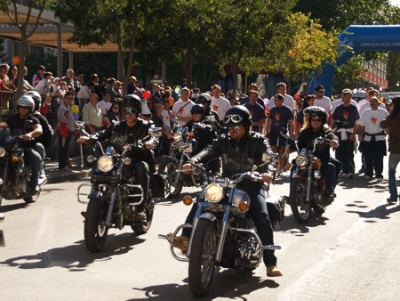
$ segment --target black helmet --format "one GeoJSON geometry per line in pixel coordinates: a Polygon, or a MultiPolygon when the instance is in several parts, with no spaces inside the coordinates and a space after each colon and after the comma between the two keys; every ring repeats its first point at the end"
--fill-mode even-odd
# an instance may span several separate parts
{"type": "Polygon", "coordinates": [[[17,108],[22,107],[26,107],[30,109],[30,112],[33,112],[35,105],[34,101],[31,96],[22,95],[17,101],[16,104],[17,108]]]}
{"type": "Polygon", "coordinates": [[[325,124],[327,120],[328,116],[325,110],[322,108],[318,106],[311,106],[304,109],[304,115],[307,115],[308,117],[309,122],[311,122],[311,118],[313,117],[317,117],[321,118],[322,122],[322,124],[325,124]]]}
{"type": "Polygon", "coordinates": [[[27,92],[23,95],[27,96],[31,96],[34,101],[35,105],[35,110],[39,111],[38,110],[40,109],[42,101],[41,95],[37,91],[33,90],[27,92]]]}
{"type": "Polygon", "coordinates": [[[199,114],[199,113],[203,115],[205,115],[205,109],[202,104],[195,104],[191,109],[190,113],[193,115],[194,114],[199,114]]]}
{"type": "Polygon", "coordinates": [[[122,107],[130,106],[137,110],[137,115],[141,113],[142,111],[142,107],[141,100],[139,96],[134,94],[129,94],[124,97],[122,101],[122,107]]]}
{"type": "Polygon", "coordinates": [[[241,105],[236,105],[227,110],[223,120],[226,127],[234,126],[239,124],[243,124],[246,129],[249,129],[252,122],[251,115],[249,111],[245,106],[241,105]]]}
{"type": "Polygon", "coordinates": [[[199,98],[198,98],[196,103],[198,104],[202,104],[206,103],[210,104],[211,102],[211,95],[208,93],[204,93],[200,94],[199,98]]]}

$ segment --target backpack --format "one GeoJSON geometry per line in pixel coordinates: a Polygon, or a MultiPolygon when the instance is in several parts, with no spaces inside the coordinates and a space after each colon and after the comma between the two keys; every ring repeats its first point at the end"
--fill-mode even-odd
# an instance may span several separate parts
{"type": "Polygon", "coordinates": [[[43,130],[43,134],[40,136],[36,138],[38,143],[39,142],[43,144],[42,145],[47,149],[50,146],[54,133],[52,126],[49,123],[46,117],[40,114],[34,114],[35,117],[39,119],[41,125],[43,130]]]}

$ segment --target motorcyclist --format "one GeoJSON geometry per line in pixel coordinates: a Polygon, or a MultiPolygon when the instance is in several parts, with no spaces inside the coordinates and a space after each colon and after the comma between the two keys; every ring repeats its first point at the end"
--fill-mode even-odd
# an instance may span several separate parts
{"type": "MultiPolygon", "coordinates": [[[[111,126],[97,134],[99,142],[100,141],[108,140],[110,144],[114,146],[118,152],[122,152],[122,146],[127,144],[130,150],[129,150],[128,154],[132,160],[133,169],[136,176],[136,183],[142,185],[144,196],[144,202],[137,206],[135,216],[138,219],[145,219],[146,217],[144,210],[146,202],[152,201],[148,199],[148,192],[150,179],[150,175],[155,172],[155,164],[154,157],[152,152],[154,141],[151,139],[145,142],[142,150],[134,146],[138,141],[148,136],[148,129],[152,126],[150,122],[137,118],[141,113],[141,101],[140,97],[134,94],[130,94],[125,96],[122,101],[122,113],[124,116],[125,120],[114,123],[111,126]]],[[[79,142],[84,143],[90,138],[88,137],[81,137],[79,142]]]]}
{"type": "MultiPolygon", "coordinates": [[[[228,130],[228,134],[224,134],[214,141],[212,146],[202,151],[191,159],[191,163],[205,163],[217,157],[221,157],[222,161],[223,176],[230,177],[235,174],[253,170],[254,165],[260,165],[262,162],[262,154],[266,152],[272,152],[267,142],[261,134],[250,131],[251,122],[251,114],[243,105],[237,105],[227,110],[224,119],[224,124],[228,130]]],[[[251,200],[251,205],[248,213],[254,222],[263,245],[273,245],[273,231],[265,200],[265,192],[262,183],[244,179],[237,187],[247,192],[251,200]]],[[[277,259],[274,254],[274,251],[264,250],[263,260],[267,268],[267,276],[273,277],[278,276],[283,276],[281,270],[276,267],[277,259]]],[[[180,248],[182,252],[186,252],[187,246],[192,228],[184,228],[182,232],[182,236],[178,236],[173,243],[175,247],[180,248]]],[[[187,218],[186,223],[192,223],[198,206],[194,204],[187,218]]],[[[264,182],[272,182],[272,174],[263,172],[262,177],[264,182]]],[[[191,164],[184,164],[183,168],[187,173],[191,173],[191,164]]]]}
{"type": "Polygon", "coordinates": [[[51,140],[54,132],[46,117],[42,115],[39,111],[41,107],[42,101],[41,95],[37,91],[33,90],[25,93],[26,96],[31,96],[35,103],[35,107],[33,112],[33,116],[37,118],[42,126],[43,134],[36,139],[35,150],[41,155],[42,159],[42,163],[40,175],[41,178],[45,178],[44,168],[45,156],[46,155],[45,148],[50,146],[51,140]],[[45,133],[47,129],[48,133],[45,133]]]}
{"type": "MultiPolygon", "coordinates": [[[[219,125],[217,121],[211,121],[206,119],[206,112],[204,106],[200,104],[196,104],[191,108],[192,120],[186,124],[190,132],[193,132],[195,142],[193,148],[193,155],[197,154],[208,146],[211,145],[214,139],[217,138],[217,132],[215,129],[215,124],[219,125]]],[[[210,161],[208,166],[210,170],[214,173],[218,172],[220,167],[219,160],[210,161]]]]}
{"type": "Polygon", "coordinates": [[[315,138],[322,137],[329,140],[329,144],[324,144],[320,145],[314,154],[317,157],[321,160],[321,175],[325,182],[324,201],[329,204],[334,200],[334,191],[336,184],[336,163],[333,158],[330,157],[330,147],[338,148],[338,138],[327,124],[328,115],[323,108],[316,106],[311,106],[303,110],[306,117],[305,119],[305,123],[300,133],[298,140],[298,145],[299,149],[309,147],[310,142],[314,141],[315,138]]]}
{"type": "Polygon", "coordinates": [[[211,105],[210,106],[211,102],[212,99],[210,94],[208,93],[201,93],[196,103],[199,104],[203,105],[203,106],[205,110],[205,118],[211,121],[216,121],[212,123],[212,124],[218,135],[221,131],[221,127],[219,121],[219,117],[216,111],[212,110],[211,105]]]}
{"type": "Polygon", "coordinates": [[[7,117],[4,121],[0,123],[0,127],[7,127],[10,129],[11,135],[16,136],[22,135],[23,139],[19,146],[24,149],[25,163],[31,166],[31,171],[30,182],[32,195],[36,195],[39,191],[38,181],[39,179],[39,174],[42,163],[42,158],[38,151],[35,148],[36,140],[34,139],[42,135],[43,131],[39,120],[31,114],[34,112],[35,105],[34,100],[29,96],[23,95],[16,101],[17,114],[7,117]],[[25,123],[26,119],[32,121],[32,128],[25,128],[25,123]]]}

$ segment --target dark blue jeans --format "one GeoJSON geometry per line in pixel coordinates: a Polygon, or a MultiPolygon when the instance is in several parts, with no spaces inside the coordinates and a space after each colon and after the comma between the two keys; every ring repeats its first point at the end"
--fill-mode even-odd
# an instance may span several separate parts
{"type": "Polygon", "coordinates": [[[335,182],[336,168],[334,164],[330,162],[322,162],[321,165],[321,175],[325,182],[325,189],[324,193],[328,195],[332,194],[334,192],[335,186],[335,182]]]}
{"type": "Polygon", "coordinates": [[[42,160],[41,156],[37,151],[30,147],[28,147],[24,149],[25,163],[30,166],[31,166],[31,172],[30,181],[31,187],[34,187],[38,185],[39,173],[41,168],[42,160]]]}
{"type": "Polygon", "coordinates": [[[68,137],[64,137],[60,136],[59,139],[59,154],[58,152],[59,160],[59,169],[63,169],[63,168],[67,167],[68,157],[69,159],[69,153],[70,143],[73,135],[72,134],[69,130],[68,133],[68,137]]]}
{"type": "MultiPolygon", "coordinates": [[[[254,222],[259,236],[264,246],[265,245],[274,245],[273,237],[273,233],[272,224],[270,220],[266,204],[265,197],[265,193],[264,189],[256,187],[246,187],[245,189],[241,188],[243,190],[247,192],[250,198],[251,202],[250,208],[247,214],[251,217],[254,222]]],[[[274,251],[268,250],[263,251],[263,261],[266,266],[276,265],[277,259],[274,254],[274,251]]],[[[194,204],[186,219],[185,223],[193,224],[193,220],[195,216],[198,205],[194,204]]],[[[182,236],[189,237],[191,236],[192,228],[184,228],[182,231],[182,236]]]]}

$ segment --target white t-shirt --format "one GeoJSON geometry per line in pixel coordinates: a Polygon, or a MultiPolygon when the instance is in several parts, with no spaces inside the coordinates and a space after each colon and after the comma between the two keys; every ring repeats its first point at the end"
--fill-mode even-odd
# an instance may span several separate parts
{"type": "Polygon", "coordinates": [[[365,104],[367,102],[369,102],[365,99],[360,100],[357,104],[358,106],[359,111],[361,107],[361,106],[365,104]]]}
{"type": "MultiPolygon", "coordinates": [[[[332,103],[332,107],[330,111],[328,112],[331,114],[333,114],[335,110],[339,105],[343,104],[343,103],[342,99],[339,99],[337,100],[332,103]]],[[[350,100],[350,104],[355,106],[357,109],[358,111],[358,106],[356,101],[352,99],[350,100]]]]}
{"type": "Polygon", "coordinates": [[[330,99],[326,96],[324,96],[320,99],[314,99],[314,106],[318,106],[323,108],[327,112],[329,112],[330,111],[332,107],[332,103],[330,99]]]}
{"type": "Polygon", "coordinates": [[[106,115],[110,109],[112,105],[112,103],[110,102],[106,102],[103,100],[102,100],[97,103],[97,104],[101,109],[103,115],[106,115]]]}
{"type": "MultiPolygon", "coordinates": [[[[360,118],[361,116],[365,110],[372,108],[370,106],[370,105],[369,101],[367,101],[359,107],[359,112],[360,118]]],[[[385,111],[387,111],[386,107],[383,103],[379,103],[378,109],[379,108],[380,108],[384,110],[385,111]]]]}
{"type": "MultiPolygon", "coordinates": [[[[380,108],[376,109],[378,110],[367,109],[364,111],[360,118],[359,123],[360,125],[365,127],[364,130],[366,133],[373,134],[377,134],[383,131],[383,130],[380,126],[380,122],[388,116],[388,112],[380,108]]],[[[381,135],[375,137],[376,141],[380,141],[385,140],[385,139],[384,135],[379,136],[381,135]]],[[[370,141],[370,136],[366,135],[365,134],[364,141],[370,141]]]]}
{"type": "MultiPolygon", "coordinates": [[[[190,117],[192,116],[190,112],[192,107],[196,104],[193,101],[189,100],[187,101],[179,101],[175,103],[174,104],[172,108],[172,114],[173,112],[174,116],[183,117],[190,117]]],[[[182,120],[178,120],[179,125],[183,126],[188,122],[186,122],[182,120]]]]}
{"type": "MultiPolygon", "coordinates": [[[[284,105],[288,107],[293,111],[295,110],[295,105],[293,97],[288,94],[284,94],[286,95],[283,95],[284,99],[283,104],[284,105]]],[[[274,106],[275,108],[274,96],[269,100],[268,107],[270,111],[274,106]]]]}
{"type": "Polygon", "coordinates": [[[231,104],[230,103],[226,98],[221,97],[217,99],[213,98],[212,98],[210,106],[211,106],[212,110],[214,110],[218,115],[220,121],[222,121],[227,111],[231,108],[231,104]]]}
{"type": "Polygon", "coordinates": [[[49,93],[50,87],[50,81],[47,79],[42,79],[35,87],[34,89],[38,92],[39,92],[39,94],[43,96],[49,93]]]}

